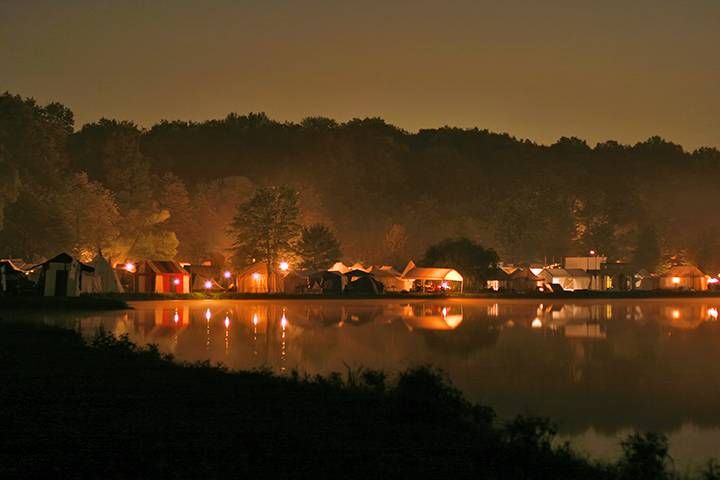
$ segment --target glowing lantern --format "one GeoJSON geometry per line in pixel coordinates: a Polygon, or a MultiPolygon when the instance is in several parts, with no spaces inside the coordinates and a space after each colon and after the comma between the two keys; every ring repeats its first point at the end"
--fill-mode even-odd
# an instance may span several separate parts
{"type": "Polygon", "coordinates": [[[590,249],[589,254],[592,256],[596,254],[596,251],[595,250],[591,250],[590,249]]]}
{"type": "Polygon", "coordinates": [[[531,326],[532,328],[537,329],[538,329],[542,327],[542,322],[539,318],[536,318],[532,321],[531,326]]]}
{"type": "Polygon", "coordinates": [[[208,280],[204,282],[204,285],[205,289],[211,289],[212,287],[212,282],[209,280],[208,280]]]}
{"type": "Polygon", "coordinates": [[[229,271],[225,271],[223,274],[223,275],[225,279],[229,279],[231,276],[231,272],[229,271]]]}
{"type": "Polygon", "coordinates": [[[679,285],[681,281],[680,277],[672,277],[671,282],[675,285],[679,285]]]}
{"type": "Polygon", "coordinates": [[[132,262],[127,262],[124,267],[125,270],[129,272],[134,272],[136,267],[135,266],[132,262]]]}
{"type": "Polygon", "coordinates": [[[284,272],[289,270],[289,263],[285,261],[281,261],[279,265],[280,270],[284,272]]]}

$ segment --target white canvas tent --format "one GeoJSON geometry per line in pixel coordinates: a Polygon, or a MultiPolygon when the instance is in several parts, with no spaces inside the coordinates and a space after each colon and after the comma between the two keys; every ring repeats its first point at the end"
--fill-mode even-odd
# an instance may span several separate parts
{"type": "Polygon", "coordinates": [[[123,293],[124,290],[115,271],[107,260],[99,253],[89,264],[95,268],[94,287],[92,291],[106,293],[123,293]]]}

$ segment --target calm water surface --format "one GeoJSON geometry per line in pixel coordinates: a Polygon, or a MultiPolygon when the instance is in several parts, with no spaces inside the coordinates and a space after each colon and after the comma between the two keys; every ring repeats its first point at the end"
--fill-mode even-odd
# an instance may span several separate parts
{"type": "Polygon", "coordinates": [[[618,440],[634,429],[664,432],[671,438],[671,453],[679,465],[697,464],[709,457],[720,457],[720,324],[717,320],[720,299],[646,300],[552,302],[463,300],[431,301],[219,301],[215,300],[142,302],[132,303],[135,310],[86,314],[21,314],[38,320],[77,329],[90,336],[101,326],[116,334],[126,334],[138,344],[155,343],[181,360],[209,360],[240,369],[265,366],[284,373],[294,369],[310,373],[346,372],[347,368],[366,367],[394,371],[418,364],[432,364],[443,369],[470,399],[493,406],[502,417],[523,413],[548,416],[559,423],[561,434],[579,448],[599,457],[618,454],[618,440]]]}

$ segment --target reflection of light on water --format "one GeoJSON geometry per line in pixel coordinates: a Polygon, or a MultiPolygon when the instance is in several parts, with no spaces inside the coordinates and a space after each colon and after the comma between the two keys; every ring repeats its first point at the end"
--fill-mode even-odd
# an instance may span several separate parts
{"type": "Polygon", "coordinates": [[[671,314],[673,319],[679,319],[680,317],[680,311],[678,309],[674,309],[671,314]]]}
{"type": "Polygon", "coordinates": [[[208,308],[205,313],[205,317],[208,322],[211,318],[211,312],[209,308],[208,308]]]}
{"type": "Polygon", "coordinates": [[[225,334],[225,354],[227,355],[229,351],[229,331],[230,321],[229,316],[226,315],[225,320],[224,318],[225,334]]]}
{"type": "Polygon", "coordinates": [[[179,321],[179,314],[177,310],[175,310],[173,317],[174,323],[176,323],[176,325],[179,321]]]}
{"type": "Polygon", "coordinates": [[[542,327],[542,321],[538,318],[536,318],[532,321],[531,326],[531,327],[537,329],[542,327]]]}
{"type": "Polygon", "coordinates": [[[707,312],[708,316],[709,317],[714,320],[717,320],[718,318],[718,309],[714,307],[710,307],[707,312]]]}
{"type": "Polygon", "coordinates": [[[280,372],[286,372],[286,367],[285,362],[286,364],[287,348],[286,350],[287,345],[286,340],[286,330],[288,326],[288,321],[283,308],[283,311],[280,323],[281,325],[281,365],[280,372]]]}

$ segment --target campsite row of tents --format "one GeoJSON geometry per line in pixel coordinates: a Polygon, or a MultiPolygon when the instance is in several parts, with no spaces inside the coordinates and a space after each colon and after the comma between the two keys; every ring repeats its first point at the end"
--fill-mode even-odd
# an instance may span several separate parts
{"type": "Polygon", "coordinates": [[[193,291],[231,291],[241,293],[264,293],[271,292],[295,294],[302,293],[377,295],[387,292],[431,292],[462,291],[463,277],[452,268],[418,267],[411,261],[401,273],[390,266],[365,266],[359,263],[349,266],[339,262],[322,271],[271,270],[269,277],[267,263],[259,262],[234,275],[211,265],[183,265],[176,261],[154,260],[124,264],[115,268],[100,254],[87,264],[67,253],[62,253],[42,263],[21,267],[9,260],[0,260],[0,295],[76,296],[86,293],[189,293],[193,291]]]}
{"type": "Polygon", "coordinates": [[[672,267],[662,274],[655,274],[642,269],[636,269],[630,264],[615,262],[607,262],[605,257],[569,257],[564,260],[563,265],[541,266],[533,265],[524,267],[510,266],[502,266],[487,282],[487,288],[494,291],[533,292],[584,291],[674,290],[703,291],[713,288],[720,282],[718,278],[703,273],[698,267],[690,265],[680,265],[672,267]]]}

